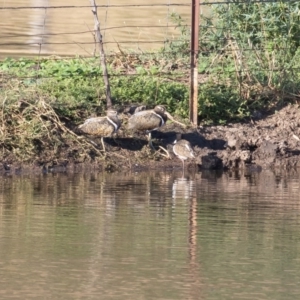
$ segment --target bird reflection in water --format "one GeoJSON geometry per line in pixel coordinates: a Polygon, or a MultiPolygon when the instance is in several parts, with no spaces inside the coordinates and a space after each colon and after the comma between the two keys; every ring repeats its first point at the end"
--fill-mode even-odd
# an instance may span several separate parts
{"type": "Polygon", "coordinates": [[[172,186],[172,197],[173,205],[175,205],[177,201],[188,200],[195,196],[196,196],[196,183],[195,176],[194,172],[188,170],[188,174],[186,176],[182,176],[178,175],[180,174],[179,172],[175,175],[172,186]]]}
{"type": "Polygon", "coordinates": [[[177,199],[190,199],[192,195],[194,187],[194,180],[191,180],[187,177],[179,177],[174,180],[172,188],[172,199],[176,200],[177,199]]]}
{"type": "Polygon", "coordinates": [[[196,299],[195,294],[199,300],[200,298],[201,288],[201,275],[200,273],[201,267],[199,263],[199,258],[197,258],[197,250],[199,246],[197,243],[197,233],[198,229],[197,220],[197,213],[198,207],[196,189],[196,182],[195,175],[189,174],[192,176],[185,176],[175,178],[172,186],[172,205],[174,210],[177,203],[182,203],[188,206],[188,229],[189,233],[188,240],[188,246],[189,268],[190,281],[191,283],[189,287],[190,291],[191,299],[196,299]]]}

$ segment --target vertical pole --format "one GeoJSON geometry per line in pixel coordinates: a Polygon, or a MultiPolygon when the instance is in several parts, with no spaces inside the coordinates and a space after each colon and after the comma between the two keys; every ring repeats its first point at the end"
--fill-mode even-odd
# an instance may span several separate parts
{"type": "Polygon", "coordinates": [[[189,110],[189,114],[190,120],[194,125],[198,126],[198,62],[199,40],[199,10],[200,0],[192,0],[192,5],[191,28],[191,48],[190,69],[191,73],[190,74],[190,93],[189,110]]]}
{"type": "Polygon", "coordinates": [[[105,86],[106,94],[106,102],[107,108],[108,108],[112,107],[112,103],[110,87],[108,73],[106,63],[104,48],[100,28],[100,24],[97,13],[97,9],[96,0],[90,0],[92,8],[92,12],[94,17],[94,26],[96,42],[97,42],[99,46],[100,58],[101,65],[103,72],[103,77],[105,86]]]}

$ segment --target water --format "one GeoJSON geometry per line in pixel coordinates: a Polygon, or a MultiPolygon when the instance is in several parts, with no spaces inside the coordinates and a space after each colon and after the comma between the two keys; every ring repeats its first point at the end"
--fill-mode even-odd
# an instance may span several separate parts
{"type": "MultiPolygon", "coordinates": [[[[69,0],[65,1],[57,0],[1,0],[0,5],[0,59],[7,56],[50,55],[77,55],[92,56],[96,50],[92,31],[94,27],[94,20],[90,7],[75,8],[21,9],[6,9],[10,7],[36,7],[59,6],[90,6],[90,0],[69,0]]],[[[180,33],[174,29],[174,24],[170,17],[173,12],[180,14],[189,25],[190,21],[190,0],[152,0],[147,2],[139,0],[127,0],[126,5],[156,4],[159,6],[145,7],[141,6],[121,7],[117,5],[124,5],[124,0],[108,0],[104,1],[96,0],[97,5],[107,5],[107,7],[98,7],[98,15],[106,51],[118,51],[128,49],[136,51],[156,49],[163,47],[164,43],[167,39],[172,39],[180,33]],[[181,6],[173,6],[167,4],[181,4],[181,6]]]]}
{"type": "Polygon", "coordinates": [[[50,174],[38,176],[2,176],[0,183],[0,299],[7,299],[212,299],[298,299],[300,294],[299,173],[277,174],[270,171],[252,174],[204,172],[182,176],[181,172],[177,173],[77,174],[50,174]]]}

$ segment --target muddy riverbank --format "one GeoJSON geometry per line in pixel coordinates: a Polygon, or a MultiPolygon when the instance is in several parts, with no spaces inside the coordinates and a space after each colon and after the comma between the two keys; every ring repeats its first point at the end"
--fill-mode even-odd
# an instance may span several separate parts
{"type": "MultiPolygon", "coordinates": [[[[257,171],[268,168],[296,168],[300,166],[300,110],[298,105],[289,105],[268,115],[257,113],[248,122],[227,124],[226,126],[200,126],[196,128],[190,127],[185,129],[174,123],[168,123],[157,131],[153,131],[154,144],[157,148],[156,152],[149,149],[145,135],[141,134],[135,135],[130,134],[122,127],[115,138],[105,138],[108,153],[104,154],[100,151],[101,147],[89,142],[85,144],[86,148],[82,150],[82,143],[79,151],[77,143],[66,139],[62,140],[63,146],[54,153],[49,145],[45,147],[38,145],[39,149],[37,156],[30,161],[23,162],[16,158],[13,152],[6,151],[1,160],[0,167],[0,174],[13,174],[51,172],[62,172],[66,171],[75,172],[83,170],[109,171],[158,169],[164,170],[182,167],[181,161],[172,153],[172,144],[178,131],[182,133],[182,137],[190,142],[193,147],[196,158],[187,162],[187,168],[202,169],[237,169],[246,168],[257,171]],[[168,152],[163,151],[159,146],[164,147],[168,152]]],[[[75,127],[67,129],[76,133],[75,127]]],[[[86,139],[79,135],[78,140],[86,139]]],[[[93,140],[98,144],[99,140],[93,140]]]]}

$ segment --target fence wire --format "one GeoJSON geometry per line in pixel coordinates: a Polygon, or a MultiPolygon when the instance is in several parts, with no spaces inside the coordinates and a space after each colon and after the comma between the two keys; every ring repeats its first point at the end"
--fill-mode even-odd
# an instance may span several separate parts
{"type": "MultiPolygon", "coordinates": [[[[215,94],[222,93],[231,97],[228,87],[235,88],[240,99],[255,102],[258,95],[267,95],[272,91],[273,95],[289,94],[298,97],[300,84],[300,50],[300,1],[275,1],[257,0],[233,1],[207,1],[200,4],[199,69],[199,81],[200,89],[206,84],[214,87],[210,89],[210,93],[215,94]]],[[[166,0],[159,3],[141,3],[113,4],[109,1],[105,4],[97,5],[107,62],[114,70],[108,75],[112,78],[126,77],[131,78],[148,76],[187,84],[190,68],[190,23],[191,3],[187,0],[176,1],[166,0]]],[[[20,6],[10,5],[0,7],[0,16],[4,25],[0,35],[0,56],[3,62],[0,71],[3,78],[10,79],[17,78],[21,80],[43,78],[43,79],[56,78],[57,72],[46,74],[43,70],[43,63],[47,61],[64,63],[84,60],[91,69],[97,66],[97,46],[94,39],[93,18],[90,5],[52,5],[20,6]],[[6,61],[10,56],[35,59],[37,64],[32,71],[25,74],[14,72],[14,64],[6,61]]],[[[87,72],[86,77],[101,77],[101,72],[87,72]]],[[[67,73],[59,75],[61,79],[75,74],[67,73]]]]}

